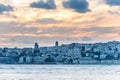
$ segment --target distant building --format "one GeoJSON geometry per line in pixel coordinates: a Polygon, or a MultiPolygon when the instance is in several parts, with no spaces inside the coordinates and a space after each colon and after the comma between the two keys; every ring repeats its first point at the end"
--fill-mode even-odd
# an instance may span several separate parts
{"type": "Polygon", "coordinates": [[[60,46],[57,40],[54,44],[54,46],[48,47],[39,47],[38,43],[35,43],[33,48],[0,48],[0,63],[2,63],[11,64],[11,63],[15,64],[19,63],[20,64],[53,64],[57,63],[66,64],[91,64],[100,63],[104,64],[111,63],[119,63],[120,65],[120,42],[112,42],[104,43],[86,44],[87,43],[83,44],[75,43],[63,45],[60,46]]]}
{"type": "Polygon", "coordinates": [[[57,40],[55,43],[55,46],[59,46],[59,42],[57,40]]]}
{"type": "Polygon", "coordinates": [[[21,58],[20,56],[18,63],[23,64],[29,64],[33,62],[33,58],[30,56],[22,56],[21,58]]]}
{"type": "Polygon", "coordinates": [[[38,43],[35,43],[34,46],[34,53],[39,53],[40,52],[38,43]]]}
{"type": "Polygon", "coordinates": [[[32,59],[34,59],[34,63],[37,64],[44,64],[45,62],[46,56],[41,56],[43,57],[39,56],[36,56],[32,59]]]}
{"type": "Polygon", "coordinates": [[[6,64],[10,64],[14,63],[14,60],[12,58],[8,57],[0,57],[0,65],[2,63],[6,64]]]}
{"type": "Polygon", "coordinates": [[[38,49],[39,47],[38,43],[35,43],[34,45],[34,49],[38,49]]]}

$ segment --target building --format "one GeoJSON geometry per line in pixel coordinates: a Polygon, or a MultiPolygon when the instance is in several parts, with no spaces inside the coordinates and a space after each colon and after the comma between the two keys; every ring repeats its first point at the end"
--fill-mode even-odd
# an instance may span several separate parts
{"type": "Polygon", "coordinates": [[[56,48],[58,45],[59,47],[59,42],[57,40],[55,43],[56,48]]]}
{"type": "Polygon", "coordinates": [[[36,53],[36,54],[40,52],[38,43],[35,43],[34,46],[34,53],[36,53]]]}
{"type": "Polygon", "coordinates": [[[29,64],[33,63],[33,57],[29,56],[23,56],[19,58],[19,62],[17,63],[22,64],[29,64]]]}

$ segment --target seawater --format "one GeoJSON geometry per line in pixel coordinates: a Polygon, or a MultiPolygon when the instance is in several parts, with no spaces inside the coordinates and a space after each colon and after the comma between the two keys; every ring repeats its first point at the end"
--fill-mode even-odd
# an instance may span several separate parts
{"type": "Polygon", "coordinates": [[[0,80],[120,80],[120,65],[2,65],[1,63],[0,68],[0,80]]]}

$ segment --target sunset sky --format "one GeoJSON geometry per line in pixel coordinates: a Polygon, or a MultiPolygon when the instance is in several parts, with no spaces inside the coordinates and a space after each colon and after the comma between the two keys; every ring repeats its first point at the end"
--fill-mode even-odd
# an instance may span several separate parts
{"type": "Polygon", "coordinates": [[[59,41],[60,44],[67,44],[75,42],[76,43],[87,43],[102,42],[111,41],[113,40],[120,41],[120,0],[0,0],[0,47],[16,47],[14,46],[21,47],[32,47],[36,41],[37,42],[38,42],[40,46],[53,46],[55,41],[59,41]]]}

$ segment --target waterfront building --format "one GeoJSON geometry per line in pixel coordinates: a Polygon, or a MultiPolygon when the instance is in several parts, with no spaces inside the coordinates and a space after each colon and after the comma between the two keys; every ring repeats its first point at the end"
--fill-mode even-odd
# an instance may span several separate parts
{"type": "Polygon", "coordinates": [[[29,56],[22,56],[21,58],[20,56],[18,63],[23,64],[28,64],[33,63],[33,57],[29,56]]]}
{"type": "Polygon", "coordinates": [[[45,62],[46,56],[36,56],[32,59],[34,59],[34,63],[37,64],[44,64],[45,62]]]}

